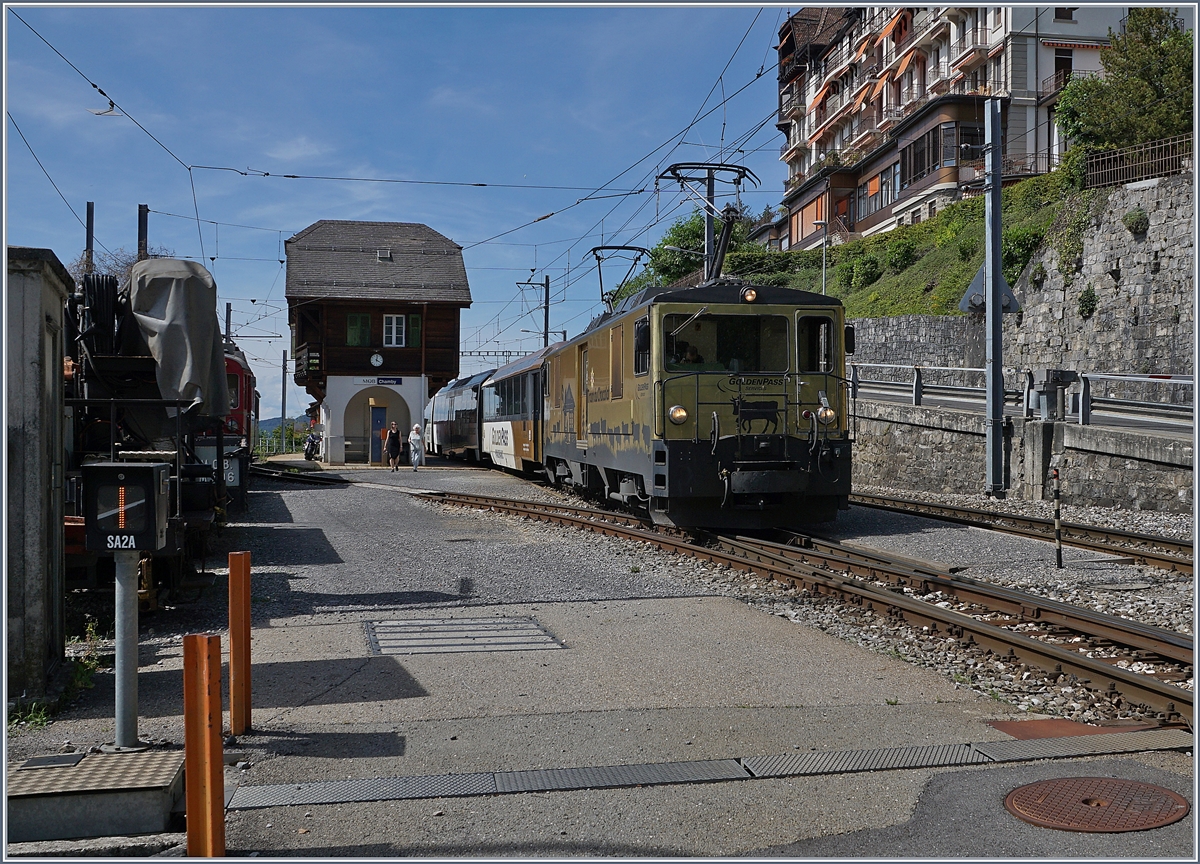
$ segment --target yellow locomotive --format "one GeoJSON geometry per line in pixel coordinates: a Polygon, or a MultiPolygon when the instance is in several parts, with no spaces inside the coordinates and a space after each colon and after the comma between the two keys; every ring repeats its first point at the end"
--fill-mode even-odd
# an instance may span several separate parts
{"type": "Polygon", "coordinates": [[[839,300],[808,292],[719,278],[693,288],[649,287],[596,318],[582,334],[547,351],[543,367],[542,441],[544,470],[552,482],[570,484],[593,497],[621,502],[648,513],[656,523],[695,528],[749,529],[792,526],[830,520],[848,504],[852,451],[844,357],[853,351],[853,335],[839,300]]]}

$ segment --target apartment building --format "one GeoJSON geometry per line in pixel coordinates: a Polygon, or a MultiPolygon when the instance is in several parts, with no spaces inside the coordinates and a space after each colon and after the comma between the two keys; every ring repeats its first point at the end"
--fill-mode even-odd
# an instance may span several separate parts
{"type": "Polygon", "coordinates": [[[982,188],[985,100],[998,96],[1002,101],[1004,175],[1006,183],[1052,169],[1065,148],[1053,121],[1058,96],[1072,76],[1099,73],[1110,29],[1120,31],[1127,9],[1118,7],[806,7],[790,18],[780,30],[778,127],[787,137],[780,158],[789,166],[783,201],[789,216],[784,248],[809,249],[820,245],[827,230],[830,243],[866,236],[932,217],[941,207],[982,188]]]}

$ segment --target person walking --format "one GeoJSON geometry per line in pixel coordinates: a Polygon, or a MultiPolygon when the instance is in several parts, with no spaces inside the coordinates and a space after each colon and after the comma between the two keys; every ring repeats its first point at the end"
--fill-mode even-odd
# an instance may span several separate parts
{"type": "Polygon", "coordinates": [[[391,471],[394,472],[398,471],[400,457],[403,447],[403,442],[401,434],[398,429],[397,423],[394,420],[390,425],[385,440],[385,446],[391,471]]]}
{"type": "Polygon", "coordinates": [[[423,438],[419,424],[414,424],[412,431],[409,436],[410,455],[410,459],[413,471],[417,471],[418,467],[424,464],[424,451],[423,438]]]}

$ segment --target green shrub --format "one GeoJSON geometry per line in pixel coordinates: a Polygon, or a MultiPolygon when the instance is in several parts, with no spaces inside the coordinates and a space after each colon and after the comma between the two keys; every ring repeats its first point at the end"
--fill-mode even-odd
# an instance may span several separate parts
{"type": "Polygon", "coordinates": [[[882,273],[877,259],[871,256],[864,256],[856,261],[853,267],[852,286],[853,290],[860,290],[871,285],[879,279],[882,273]]]}
{"type": "Polygon", "coordinates": [[[1126,213],[1122,220],[1126,228],[1134,235],[1144,235],[1147,231],[1149,227],[1149,217],[1140,206],[1126,213]]]}
{"type": "Polygon", "coordinates": [[[1011,285],[1016,283],[1033,254],[1041,243],[1045,234],[1045,229],[1037,226],[1017,226],[1003,231],[1001,241],[1002,265],[1004,278],[1011,285]]]}
{"type": "Polygon", "coordinates": [[[1043,263],[1039,261],[1034,267],[1031,273],[1031,281],[1039,285],[1044,282],[1047,275],[1047,272],[1043,263]]]}
{"type": "Polygon", "coordinates": [[[888,267],[897,273],[902,272],[914,263],[918,258],[915,241],[908,236],[901,236],[888,243],[885,250],[886,262],[888,267]]]}
{"type": "Polygon", "coordinates": [[[958,245],[958,255],[961,261],[969,261],[975,255],[979,245],[977,240],[973,238],[963,238],[958,245]]]}
{"type": "Polygon", "coordinates": [[[1085,319],[1089,318],[1094,314],[1098,307],[1098,298],[1091,284],[1089,284],[1080,294],[1078,300],[1078,311],[1081,317],[1085,319]]]}

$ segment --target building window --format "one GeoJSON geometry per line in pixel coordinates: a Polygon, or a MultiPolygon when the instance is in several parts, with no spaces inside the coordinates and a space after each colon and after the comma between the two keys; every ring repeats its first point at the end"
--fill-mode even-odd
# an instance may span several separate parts
{"type": "Polygon", "coordinates": [[[383,315],[383,347],[405,347],[406,322],[404,315],[383,315]]]}
{"type": "Polygon", "coordinates": [[[1078,7],[1054,7],[1054,20],[1059,21],[1075,21],[1074,13],[1078,7]]]}
{"type": "Polygon", "coordinates": [[[855,210],[856,219],[863,219],[888,206],[894,201],[899,187],[900,163],[897,162],[875,175],[859,186],[856,193],[855,210]]]}
{"type": "Polygon", "coordinates": [[[347,328],[346,345],[350,347],[365,347],[369,345],[370,323],[370,314],[348,314],[347,319],[347,328]]]}
{"type": "Polygon", "coordinates": [[[405,334],[407,347],[414,348],[421,346],[422,321],[420,314],[409,314],[407,317],[407,333],[405,334]]]}
{"type": "Polygon", "coordinates": [[[942,160],[945,155],[945,143],[943,132],[948,125],[950,129],[950,147],[953,148],[953,122],[935,127],[919,137],[911,144],[900,151],[901,161],[901,172],[900,187],[905,188],[943,166],[942,160]]]}

